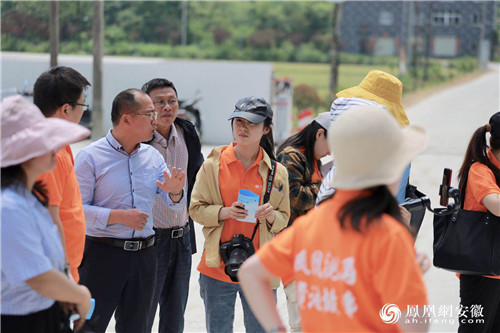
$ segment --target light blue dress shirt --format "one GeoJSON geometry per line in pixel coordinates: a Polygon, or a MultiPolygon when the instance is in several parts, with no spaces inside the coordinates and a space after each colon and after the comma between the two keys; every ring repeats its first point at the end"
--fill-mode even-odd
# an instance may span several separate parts
{"type": "Polygon", "coordinates": [[[170,173],[161,154],[150,145],[141,144],[130,155],[126,153],[122,146],[113,136],[110,130],[105,137],[80,150],[75,159],[75,169],[82,197],[86,223],[86,234],[95,237],[106,237],[123,239],[146,238],[154,234],[152,219],[152,209],[157,193],[161,198],[171,209],[178,210],[186,206],[186,195],[177,203],[173,203],[168,194],[160,189],[156,184],[156,180],[164,181],[163,171],[170,173]],[[106,225],[112,209],[138,209],[148,215],[147,223],[142,231],[134,230],[123,224],[106,225]]]}
{"type": "Polygon", "coordinates": [[[64,253],[58,231],[47,209],[22,184],[4,187],[1,192],[1,308],[1,315],[25,315],[44,310],[52,306],[55,301],[45,297],[33,290],[25,281],[54,269],[62,272],[64,268],[64,253]]]}

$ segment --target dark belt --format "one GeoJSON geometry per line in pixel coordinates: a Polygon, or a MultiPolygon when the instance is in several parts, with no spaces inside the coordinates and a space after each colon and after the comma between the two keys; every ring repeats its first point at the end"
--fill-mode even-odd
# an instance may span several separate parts
{"type": "Polygon", "coordinates": [[[123,250],[130,251],[137,251],[145,249],[154,245],[155,240],[155,236],[153,235],[147,238],[143,239],[132,239],[128,240],[103,237],[95,237],[86,235],[86,239],[93,241],[104,243],[110,245],[114,247],[122,248],[123,250]]]}
{"type": "Polygon", "coordinates": [[[155,232],[156,235],[164,237],[177,238],[183,237],[184,236],[189,232],[190,228],[190,227],[189,223],[184,226],[185,227],[164,228],[153,228],[155,232]]]}

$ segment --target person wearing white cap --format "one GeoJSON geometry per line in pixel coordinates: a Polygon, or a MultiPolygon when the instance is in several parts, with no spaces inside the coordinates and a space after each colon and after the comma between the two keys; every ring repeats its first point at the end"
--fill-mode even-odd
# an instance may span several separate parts
{"type": "MultiPolygon", "coordinates": [[[[316,117],[305,127],[300,131],[286,139],[278,148],[277,153],[277,161],[285,166],[288,172],[290,207],[291,215],[288,224],[290,227],[296,218],[307,213],[310,209],[314,208],[316,199],[323,177],[320,169],[321,163],[320,159],[329,154],[329,150],[327,138],[327,130],[330,124],[330,112],[323,112],[316,117]]],[[[287,305],[289,317],[289,324],[291,332],[300,332],[301,330],[295,290],[295,283],[293,282],[284,287],[287,300],[287,305]]]]}
{"type": "Polygon", "coordinates": [[[81,318],[76,323],[76,328],[81,327],[91,306],[89,290],[84,286],[78,285],[64,274],[64,252],[58,232],[46,208],[47,198],[41,183],[36,182],[37,177],[42,173],[51,171],[56,166],[56,152],[65,146],[87,137],[91,133],[85,127],[60,119],[46,119],[36,106],[20,96],[12,96],[4,99],[0,107],[1,129],[1,262],[1,322],[2,332],[59,332],[61,310],[59,302],[72,303],[71,307],[79,313],[81,318]]]}
{"type": "Polygon", "coordinates": [[[402,175],[410,160],[427,146],[428,138],[424,130],[416,125],[401,129],[395,119],[385,110],[371,106],[360,106],[347,111],[338,118],[329,129],[329,142],[331,151],[336,157],[336,172],[332,183],[337,190],[332,197],[304,216],[298,218],[293,225],[264,246],[240,268],[239,277],[251,308],[267,332],[285,332],[270,290],[268,281],[277,275],[284,281],[296,281],[298,302],[303,331],[342,332],[381,332],[388,331],[403,332],[426,331],[429,324],[424,321],[416,323],[405,320],[409,306],[421,309],[427,304],[427,296],[421,272],[416,261],[412,235],[403,221],[395,197],[402,175]]]}

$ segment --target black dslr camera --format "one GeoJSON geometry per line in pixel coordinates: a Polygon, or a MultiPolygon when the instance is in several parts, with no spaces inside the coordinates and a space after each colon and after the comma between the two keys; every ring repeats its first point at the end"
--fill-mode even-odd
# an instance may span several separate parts
{"type": "Polygon", "coordinates": [[[237,273],[240,267],[245,260],[256,252],[255,251],[251,238],[246,237],[242,234],[238,234],[233,236],[233,240],[226,242],[220,244],[220,254],[225,264],[225,273],[230,277],[233,282],[238,282],[237,273]]]}

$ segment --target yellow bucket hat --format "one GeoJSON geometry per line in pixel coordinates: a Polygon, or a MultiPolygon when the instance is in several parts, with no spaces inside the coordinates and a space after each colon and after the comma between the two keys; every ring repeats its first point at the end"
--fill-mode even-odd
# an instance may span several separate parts
{"type": "Polygon", "coordinates": [[[400,125],[404,127],[410,125],[405,111],[401,103],[402,89],[403,86],[401,81],[395,76],[379,70],[371,70],[366,76],[359,85],[341,91],[336,94],[337,97],[343,97],[347,98],[356,97],[374,101],[380,104],[385,105],[390,112],[396,119],[400,125]]]}

